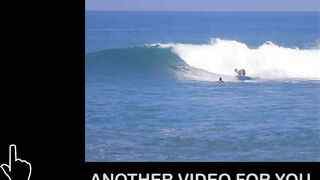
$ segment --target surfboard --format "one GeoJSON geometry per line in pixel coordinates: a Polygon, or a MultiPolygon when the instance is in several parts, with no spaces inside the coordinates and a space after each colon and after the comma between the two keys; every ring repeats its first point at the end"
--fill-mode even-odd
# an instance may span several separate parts
{"type": "Polygon", "coordinates": [[[248,76],[237,76],[235,77],[239,80],[251,80],[252,78],[248,76]]]}

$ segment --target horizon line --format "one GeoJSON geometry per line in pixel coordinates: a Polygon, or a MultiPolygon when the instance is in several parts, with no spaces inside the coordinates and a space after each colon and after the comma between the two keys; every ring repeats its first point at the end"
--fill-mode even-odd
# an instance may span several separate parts
{"type": "Polygon", "coordinates": [[[89,9],[85,9],[85,11],[101,11],[118,12],[309,12],[320,13],[320,9],[319,11],[314,11],[312,10],[308,11],[304,10],[299,11],[295,10],[267,10],[263,11],[245,10],[99,10],[89,9]]]}

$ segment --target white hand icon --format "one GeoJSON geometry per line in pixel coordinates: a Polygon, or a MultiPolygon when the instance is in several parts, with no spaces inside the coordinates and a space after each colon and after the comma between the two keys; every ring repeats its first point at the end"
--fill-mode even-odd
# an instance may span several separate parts
{"type": "Polygon", "coordinates": [[[10,145],[9,150],[9,165],[5,164],[2,164],[1,167],[2,170],[9,180],[30,180],[31,172],[32,168],[30,163],[24,160],[17,158],[17,154],[16,145],[10,145]]]}

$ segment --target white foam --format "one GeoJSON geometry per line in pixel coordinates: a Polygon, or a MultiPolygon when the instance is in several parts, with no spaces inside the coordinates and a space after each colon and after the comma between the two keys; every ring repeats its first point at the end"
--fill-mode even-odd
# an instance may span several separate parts
{"type": "Polygon", "coordinates": [[[248,76],[267,79],[290,78],[313,79],[320,80],[320,50],[318,47],[314,49],[302,49],[281,47],[271,42],[267,42],[255,49],[249,48],[246,44],[236,41],[230,40],[214,39],[208,44],[199,45],[191,44],[176,44],[172,43],[168,44],[153,44],[162,47],[169,48],[189,65],[209,72],[221,75],[231,76],[235,75],[234,68],[241,68],[245,69],[248,76]]]}

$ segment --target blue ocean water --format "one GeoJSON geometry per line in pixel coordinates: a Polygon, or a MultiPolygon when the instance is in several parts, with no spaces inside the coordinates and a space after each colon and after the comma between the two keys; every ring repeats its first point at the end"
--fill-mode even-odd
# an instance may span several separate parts
{"type": "Polygon", "coordinates": [[[285,12],[132,12],[118,12],[86,11],[86,136],[85,149],[86,161],[320,161],[320,26],[320,17],[318,12],[303,13],[285,12]],[[244,68],[252,80],[240,81],[235,78],[234,68],[244,68]],[[223,77],[224,83],[216,83],[219,77],[223,77]]]}

